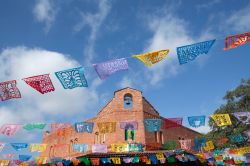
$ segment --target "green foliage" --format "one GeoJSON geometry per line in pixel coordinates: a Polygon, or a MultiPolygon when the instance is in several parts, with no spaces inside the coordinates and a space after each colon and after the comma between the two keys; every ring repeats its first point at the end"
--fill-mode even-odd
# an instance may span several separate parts
{"type": "Polygon", "coordinates": [[[250,125],[248,125],[244,124],[239,121],[232,115],[230,113],[239,112],[250,112],[250,79],[246,80],[242,80],[240,85],[235,89],[227,92],[223,99],[227,102],[219,107],[214,113],[215,114],[229,113],[231,120],[233,125],[227,126],[218,127],[211,118],[210,118],[208,123],[212,130],[208,133],[206,135],[207,140],[212,140],[214,143],[221,138],[225,138],[226,136],[229,140],[228,142],[222,145],[216,145],[216,143],[215,143],[215,147],[220,149],[221,148],[228,148],[250,146],[250,142],[245,141],[240,143],[235,143],[230,140],[230,137],[236,134],[241,134],[246,137],[243,132],[250,129],[250,125]]]}

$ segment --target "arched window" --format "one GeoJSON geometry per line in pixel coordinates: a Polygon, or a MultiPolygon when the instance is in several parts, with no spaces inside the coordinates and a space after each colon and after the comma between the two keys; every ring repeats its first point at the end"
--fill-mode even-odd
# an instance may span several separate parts
{"type": "Polygon", "coordinates": [[[131,94],[125,94],[124,97],[124,107],[125,109],[129,109],[133,107],[133,98],[131,94]]]}

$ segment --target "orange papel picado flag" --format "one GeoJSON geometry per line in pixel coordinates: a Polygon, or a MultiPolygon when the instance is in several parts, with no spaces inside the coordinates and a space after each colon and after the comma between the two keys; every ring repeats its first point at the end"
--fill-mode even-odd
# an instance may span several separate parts
{"type": "Polygon", "coordinates": [[[215,114],[211,115],[211,117],[215,122],[217,125],[218,126],[223,126],[232,125],[231,120],[229,114],[215,114]]]}
{"type": "Polygon", "coordinates": [[[132,57],[135,57],[142,61],[146,66],[152,66],[154,64],[159,62],[165,58],[169,52],[169,50],[167,49],[165,50],[161,50],[153,52],[144,53],[144,54],[135,55],[132,57]]]}
{"type": "Polygon", "coordinates": [[[48,157],[38,156],[36,156],[34,157],[37,163],[37,165],[40,165],[48,163],[47,162],[48,157]]]}

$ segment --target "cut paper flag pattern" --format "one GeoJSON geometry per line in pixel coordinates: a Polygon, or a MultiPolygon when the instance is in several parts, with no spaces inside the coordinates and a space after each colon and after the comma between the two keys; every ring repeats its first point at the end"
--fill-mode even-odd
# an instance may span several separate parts
{"type": "Polygon", "coordinates": [[[77,133],[81,133],[85,132],[92,133],[94,124],[93,122],[77,122],[79,123],[75,123],[75,130],[77,133]]]}
{"type": "Polygon", "coordinates": [[[156,164],[158,164],[158,161],[155,155],[153,154],[151,155],[149,155],[149,159],[151,160],[151,163],[155,165],[156,164]]]}
{"type": "Polygon", "coordinates": [[[124,143],[119,143],[121,144],[111,144],[111,151],[114,152],[127,152],[128,150],[128,144],[124,143]]]}
{"type": "Polygon", "coordinates": [[[71,127],[71,124],[69,123],[51,123],[51,131],[55,131],[55,130],[67,128],[71,127]]]}
{"type": "Polygon", "coordinates": [[[107,145],[105,144],[93,144],[92,147],[92,153],[107,153],[107,145]]]}
{"type": "Polygon", "coordinates": [[[11,80],[13,81],[1,82],[0,85],[0,100],[3,101],[15,98],[21,98],[21,94],[19,90],[16,85],[16,80],[11,80]]]}
{"type": "Polygon", "coordinates": [[[0,160],[0,166],[8,166],[10,164],[10,160],[0,160]]]}
{"type": "Polygon", "coordinates": [[[141,156],[140,159],[142,162],[146,163],[148,159],[147,156],[141,156]]]}
{"type": "Polygon", "coordinates": [[[140,162],[140,158],[136,156],[137,157],[131,157],[133,158],[132,163],[139,163],[140,162]]]}
{"type": "Polygon", "coordinates": [[[143,53],[145,54],[143,54],[136,55],[132,56],[142,61],[145,65],[149,67],[156,63],[160,62],[162,60],[166,57],[169,52],[169,50],[167,49],[165,50],[161,50],[153,52],[143,53]]]}
{"type": "Polygon", "coordinates": [[[83,152],[84,153],[88,152],[88,144],[73,144],[73,150],[77,152],[81,152],[82,153],[83,152]]]}
{"type": "Polygon", "coordinates": [[[183,118],[165,118],[164,121],[164,128],[166,129],[176,127],[182,126],[182,124],[183,118]]]}
{"type": "Polygon", "coordinates": [[[106,158],[101,158],[101,163],[104,164],[110,164],[111,162],[110,158],[108,158],[104,157],[106,158]]]}
{"type": "Polygon", "coordinates": [[[22,149],[26,149],[28,146],[28,144],[26,143],[10,143],[11,146],[17,151],[21,151],[22,149]]]}
{"type": "Polygon", "coordinates": [[[64,159],[65,160],[62,160],[63,165],[66,166],[70,166],[70,162],[72,161],[68,160],[64,159]]]}
{"type": "Polygon", "coordinates": [[[163,154],[164,153],[157,153],[156,156],[158,160],[161,160],[165,158],[163,154]]]}
{"type": "Polygon", "coordinates": [[[144,125],[145,129],[147,132],[151,132],[160,131],[162,122],[161,119],[145,119],[144,121],[144,125]]]}
{"type": "Polygon", "coordinates": [[[143,145],[140,143],[132,143],[128,144],[128,151],[131,152],[139,152],[143,151],[143,145]]]}
{"type": "Polygon", "coordinates": [[[19,160],[23,161],[27,161],[33,156],[29,155],[19,155],[19,160]]]}
{"type": "Polygon", "coordinates": [[[243,142],[245,141],[245,138],[242,136],[244,135],[238,134],[237,134],[230,136],[231,143],[232,142],[236,143],[243,142]]]}
{"type": "Polygon", "coordinates": [[[5,145],[5,143],[1,142],[0,143],[0,151],[1,153],[5,145]]]}
{"type": "Polygon", "coordinates": [[[24,81],[30,86],[42,94],[50,92],[55,90],[55,89],[51,80],[49,76],[49,74],[44,74],[42,75],[34,76],[26,78],[21,79],[24,81]]]}
{"type": "Polygon", "coordinates": [[[88,87],[87,81],[84,74],[84,68],[82,67],[77,67],[79,68],[74,68],[66,70],[55,72],[56,77],[58,78],[65,90],[66,89],[72,89],[78,87],[88,87]]]}
{"type": "Polygon", "coordinates": [[[123,160],[123,162],[127,164],[132,162],[133,159],[129,157],[124,157],[123,160]]]}
{"type": "Polygon", "coordinates": [[[34,129],[42,129],[40,130],[45,129],[43,128],[47,125],[43,123],[33,123],[31,124],[27,124],[23,126],[24,129],[30,131],[34,129]]]}
{"type": "Polygon", "coordinates": [[[194,150],[199,151],[200,149],[201,148],[205,146],[206,142],[206,138],[202,137],[200,138],[196,138],[194,139],[195,147],[194,145],[194,150]]]}
{"type": "Polygon", "coordinates": [[[11,164],[15,165],[19,165],[24,161],[18,160],[12,160],[11,164]]]}
{"type": "Polygon", "coordinates": [[[207,54],[214,43],[215,42],[215,38],[214,40],[211,40],[198,43],[190,45],[183,46],[181,47],[177,47],[177,53],[179,61],[179,62],[181,65],[189,62],[192,61],[198,56],[202,54],[207,54]]]}
{"type": "MultiPolygon", "coordinates": [[[[80,160],[79,161],[82,163],[84,163],[84,165],[89,166],[91,162],[87,157],[82,157],[78,159],[80,160]]],[[[70,160],[68,164],[69,166],[70,164],[70,160]]],[[[64,163],[64,165],[68,165],[66,164],[64,163]]]]}
{"type": "Polygon", "coordinates": [[[192,117],[188,117],[188,121],[190,126],[193,127],[198,128],[196,127],[205,126],[205,116],[190,116],[192,117]]]}
{"type": "Polygon", "coordinates": [[[29,149],[30,147],[30,152],[44,152],[46,150],[47,146],[47,144],[30,144],[30,145],[29,149]]]}
{"type": "Polygon", "coordinates": [[[105,79],[112,74],[116,73],[116,72],[124,70],[128,70],[128,64],[126,59],[124,58],[120,58],[122,59],[117,59],[104,62],[95,64],[93,64],[93,66],[95,69],[100,79],[104,80],[105,79]]]}
{"type": "Polygon", "coordinates": [[[46,164],[48,157],[36,156],[35,155],[35,159],[37,163],[37,165],[46,164]]]}
{"type": "Polygon", "coordinates": [[[247,137],[248,141],[250,141],[250,130],[245,131],[244,133],[247,137]]]}
{"type": "Polygon", "coordinates": [[[118,157],[112,157],[110,158],[113,163],[116,164],[121,164],[121,159],[118,157]]]}
{"type": "Polygon", "coordinates": [[[232,113],[239,121],[245,124],[250,124],[250,112],[234,112],[236,113],[232,113]]]}
{"type": "Polygon", "coordinates": [[[204,150],[209,151],[214,149],[214,145],[212,141],[207,141],[205,144],[204,150]]]}
{"type": "Polygon", "coordinates": [[[111,133],[116,131],[116,122],[98,122],[97,124],[99,131],[99,132],[104,134],[105,133],[111,133]]]}
{"type": "Polygon", "coordinates": [[[215,122],[217,126],[225,126],[233,124],[231,122],[231,120],[229,114],[215,114],[211,115],[211,117],[215,122]]]}
{"type": "Polygon", "coordinates": [[[12,136],[16,134],[19,130],[21,127],[21,125],[17,124],[4,124],[0,129],[0,133],[7,136],[12,136]]]}
{"type": "Polygon", "coordinates": [[[120,128],[123,129],[132,129],[137,130],[138,128],[138,123],[135,121],[127,121],[125,122],[120,122],[120,128]]]}
{"type": "Polygon", "coordinates": [[[236,34],[238,35],[229,36],[225,38],[225,46],[224,50],[227,50],[235,48],[239,46],[248,43],[246,42],[250,42],[250,32],[246,32],[248,33],[236,34]]]}
{"type": "Polygon", "coordinates": [[[191,139],[186,139],[188,140],[179,140],[181,148],[182,149],[189,150],[191,147],[191,139]]]}
{"type": "Polygon", "coordinates": [[[90,158],[92,166],[93,165],[99,165],[100,161],[100,158],[90,158]]]}

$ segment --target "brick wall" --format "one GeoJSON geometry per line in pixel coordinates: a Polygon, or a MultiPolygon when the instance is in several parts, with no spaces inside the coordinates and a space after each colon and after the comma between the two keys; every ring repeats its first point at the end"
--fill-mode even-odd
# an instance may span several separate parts
{"type": "Polygon", "coordinates": [[[145,144],[159,141],[157,142],[163,143],[167,140],[178,140],[179,137],[190,138],[192,139],[196,136],[200,134],[184,127],[173,128],[167,129],[162,129],[160,135],[160,132],[155,133],[153,132],[145,132],[143,120],[145,119],[156,118],[161,118],[159,114],[149,102],[142,96],[142,92],[134,89],[128,88],[124,88],[126,89],[119,90],[114,93],[114,96],[111,100],[97,115],[97,116],[88,120],[83,119],[81,121],[94,122],[94,127],[92,133],[76,133],[73,127],[69,128],[66,136],[58,136],[56,133],[44,134],[42,142],[48,144],[47,152],[41,153],[41,156],[51,156],[61,157],[74,156],[79,155],[73,151],[71,145],[75,143],[89,144],[89,151],[91,151],[91,145],[97,143],[106,143],[110,149],[110,144],[117,143],[126,143],[125,138],[124,130],[120,128],[120,122],[125,121],[138,121],[138,130],[135,130],[135,141],[141,143],[145,144]],[[112,133],[101,134],[98,129],[97,122],[116,122],[116,132],[112,133]],[[133,99],[133,107],[129,109],[124,108],[124,94],[131,94],[133,99]],[[60,146],[56,146],[57,144],[62,145],[60,146]]]}

